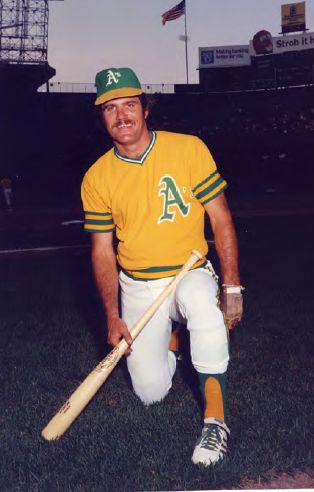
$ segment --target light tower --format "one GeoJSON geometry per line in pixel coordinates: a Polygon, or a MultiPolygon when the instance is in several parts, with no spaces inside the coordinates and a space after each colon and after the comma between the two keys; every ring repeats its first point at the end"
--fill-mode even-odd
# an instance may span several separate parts
{"type": "Polygon", "coordinates": [[[0,0],[0,62],[5,63],[25,63],[38,64],[47,63],[48,35],[48,23],[49,13],[48,0],[0,0]]]}
{"type": "Polygon", "coordinates": [[[0,67],[2,83],[6,83],[6,87],[10,87],[16,78],[25,79],[26,85],[36,88],[46,82],[55,74],[55,70],[49,66],[47,59],[48,51],[48,30],[49,8],[49,0],[0,0],[0,67]]]}
{"type": "Polygon", "coordinates": [[[48,24],[48,0],[0,0],[0,17],[1,21],[0,52],[0,61],[3,63],[25,63],[38,64],[47,62],[48,24]]]}

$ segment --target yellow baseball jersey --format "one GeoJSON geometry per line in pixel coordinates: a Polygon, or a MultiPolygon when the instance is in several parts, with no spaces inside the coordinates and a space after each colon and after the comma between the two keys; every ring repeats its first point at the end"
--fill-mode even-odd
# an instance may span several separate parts
{"type": "MultiPolygon", "coordinates": [[[[85,231],[93,233],[103,233],[115,231],[118,241],[117,259],[125,273],[137,279],[153,279],[175,275],[187,259],[193,249],[197,249],[205,256],[209,250],[204,235],[204,205],[224,191],[227,185],[219,173],[210,151],[200,139],[194,136],[159,131],[151,133],[151,142],[140,159],[130,159],[119,154],[114,147],[96,161],[84,176],[82,187],[82,199],[85,215],[85,231]]],[[[201,259],[194,267],[200,266],[205,262],[201,259]]]]}

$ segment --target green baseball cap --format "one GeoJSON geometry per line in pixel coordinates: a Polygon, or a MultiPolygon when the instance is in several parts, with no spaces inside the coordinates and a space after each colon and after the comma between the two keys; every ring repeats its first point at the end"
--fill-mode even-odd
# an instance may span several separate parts
{"type": "Polygon", "coordinates": [[[141,85],[135,73],[129,68],[108,68],[97,73],[95,81],[97,92],[97,98],[94,105],[100,105],[110,100],[122,97],[130,97],[142,94],[144,92],[141,87],[141,85]]]}

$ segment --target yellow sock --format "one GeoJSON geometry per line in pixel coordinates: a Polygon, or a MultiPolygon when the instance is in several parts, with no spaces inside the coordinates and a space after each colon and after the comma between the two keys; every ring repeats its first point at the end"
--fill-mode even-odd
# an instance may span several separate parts
{"type": "Polygon", "coordinates": [[[205,404],[204,419],[211,418],[217,418],[225,422],[224,406],[223,395],[220,383],[215,377],[210,377],[206,378],[204,392],[205,404]]]}
{"type": "Polygon", "coordinates": [[[169,346],[169,350],[175,352],[179,352],[179,331],[180,330],[176,329],[172,331],[169,346]]]}

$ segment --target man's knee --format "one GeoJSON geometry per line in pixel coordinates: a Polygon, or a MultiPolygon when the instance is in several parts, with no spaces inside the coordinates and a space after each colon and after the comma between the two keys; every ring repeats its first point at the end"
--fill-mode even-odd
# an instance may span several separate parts
{"type": "Polygon", "coordinates": [[[139,381],[132,381],[133,389],[135,393],[145,405],[149,405],[163,400],[168,393],[172,384],[170,380],[167,385],[162,381],[158,378],[146,378],[139,381]]]}
{"type": "Polygon", "coordinates": [[[176,359],[173,353],[167,350],[167,354],[161,365],[159,360],[154,363],[154,359],[152,356],[149,363],[145,364],[142,360],[140,364],[138,360],[132,364],[131,355],[127,362],[128,367],[134,391],[144,404],[148,405],[161,400],[165,398],[172,385],[172,380],[176,367],[176,359]]]}

